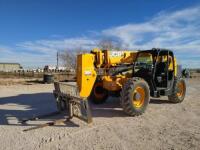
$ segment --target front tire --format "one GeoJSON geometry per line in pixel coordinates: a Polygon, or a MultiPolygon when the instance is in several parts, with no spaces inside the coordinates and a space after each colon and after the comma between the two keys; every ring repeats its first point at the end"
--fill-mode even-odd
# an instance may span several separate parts
{"type": "Polygon", "coordinates": [[[103,88],[103,83],[101,82],[96,82],[94,85],[93,89],[89,98],[91,102],[92,101],[94,104],[100,104],[104,103],[107,99],[108,95],[108,91],[107,90],[103,88]]]}
{"type": "Polygon", "coordinates": [[[180,79],[175,79],[174,83],[173,92],[172,90],[172,95],[169,95],[168,97],[169,101],[173,102],[174,103],[180,103],[184,100],[186,92],[186,84],[184,79],[182,78],[178,78],[180,79]]]}
{"type": "Polygon", "coordinates": [[[130,79],[123,85],[121,93],[121,97],[120,99],[122,107],[125,113],[131,116],[140,115],[144,113],[149,103],[150,97],[149,87],[146,81],[141,78],[136,77],[131,79],[130,79]]]}

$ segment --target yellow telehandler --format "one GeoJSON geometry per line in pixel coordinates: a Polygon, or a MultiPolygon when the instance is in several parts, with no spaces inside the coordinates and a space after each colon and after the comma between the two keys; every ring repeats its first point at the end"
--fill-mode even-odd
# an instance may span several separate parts
{"type": "Polygon", "coordinates": [[[176,103],[181,103],[184,99],[186,91],[186,85],[184,80],[181,76],[181,69],[180,65],[177,65],[176,59],[172,51],[165,49],[154,48],[149,50],[129,51],[114,51],[94,49],[89,53],[84,54],[80,54],[77,56],[76,83],[74,85],[62,82],[54,82],[55,89],[53,93],[56,99],[58,111],[69,110],[69,119],[75,116],[88,122],[88,123],[92,122],[92,117],[89,105],[88,100],[96,104],[104,103],[109,95],[115,96],[119,96],[120,98],[121,105],[125,113],[131,116],[135,116],[140,115],[145,112],[150,100],[150,96],[153,97],[168,96],[169,101],[176,103]]]}

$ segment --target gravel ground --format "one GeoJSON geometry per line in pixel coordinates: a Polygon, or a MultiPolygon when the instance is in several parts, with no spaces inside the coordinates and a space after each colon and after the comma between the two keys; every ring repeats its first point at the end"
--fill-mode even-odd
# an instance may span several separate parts
{"type": "Polygon", "coordinates": [[[179,104],[172,104],[167,101],[167,97],[163,97],[162,99],[152,99],[145,114],[138,117],[129,117],[125,115],[120,107],[118,99],[110,98],[108,100],[104,105],[92,105],[93,123],[89,125],[75,118],[70,122],[68,123],[25,132],[23,130],[52,120],[56,118],[63,118],[63,116],[59,115],[53,118],[51,117],[37,121],[30,121],[25,125],[18,124],[18,120],[35,115],[56,111],[56,107],[53,95],[52,96],[53,85],[41,84],[35,84],[23,85],[19,84],[15,85],[0,85],[0,149],[4,150],[9,149],[30,149],[70,149],[77,150],[100,149],[149,149],[200,149],[200,98],[199,100],[200,83],[200,79],[194,79],[187,81],[187,82],[187,94],[185,100],[179,104]]]}

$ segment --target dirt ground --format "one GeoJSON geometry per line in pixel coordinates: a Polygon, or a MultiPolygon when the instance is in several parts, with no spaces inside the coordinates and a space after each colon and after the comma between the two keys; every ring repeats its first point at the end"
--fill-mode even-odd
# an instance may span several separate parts
{"type": "Polygon", "coordinates": [[[152,99],[145,114],[138,117],[130,117],[124,114],[119,104],[119,100],[115,98],[109,98],[105,104],[99,105],[92,105],[93,124],[89,125],[75,118],[70,122],[66,124],[58,125],[25,132],[23,130],[52,120],[56,118],[63,118],[63,115],[59,115],[53,118],[49,117],[40,121],[30,121],[25,125],[21,125],[18,121],[23,118],[30,117],[36,115],[56,111],[56,105],[52,94],[53,86],[52,84],[30,84],[0,85],[0,149],[4,150],[9,149],[30,149],[28,150],[37,149],[70,149],[77,150],[100,149],[117,149],[121,150],[144,149],[200,149],[200,100],[199,96],[200,86],[200,79],[191,79],[187,81],[187,94],[185,100],[179,104],[173,104],[167,101],[167,97],[163,97],[162,99],[152,99]]]}

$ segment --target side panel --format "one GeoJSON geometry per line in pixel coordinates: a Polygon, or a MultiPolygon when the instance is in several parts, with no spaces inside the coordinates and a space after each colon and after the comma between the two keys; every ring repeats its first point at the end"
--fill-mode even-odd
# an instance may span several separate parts
{"type": "Polygon", "coordinates": [[[109,91],[118,91],[122,89],[123,84],[127,81],[128,77],[124,75],[120,75],[116,76],[112,77],[114,76],[103,76],[102,81],[103,79],[103,88],[107,89],[109,91]]]}
{"type": "Polygon", "coordinates": [[[95,56],[92,54],[81,54],[77,56],[77,83],[80,94],[80,97],[87,98],[90,94],[92,90],[94,84],[96,80],[97,75],[95,70],[94,63],[95,56]]]}
{"type": "Polygon", "coordinates": [[[137,51],[105,51],[105,60],[107,61],[105,61],[108,66],[114,66],[118,64],[133,63],[136,57],[137,51]]]}

